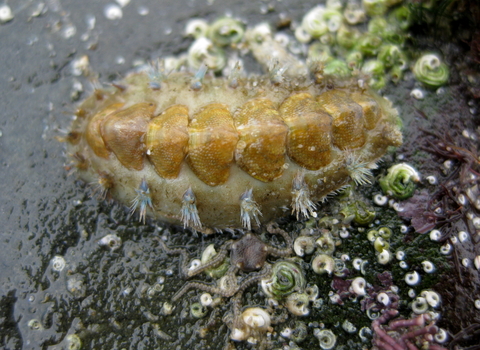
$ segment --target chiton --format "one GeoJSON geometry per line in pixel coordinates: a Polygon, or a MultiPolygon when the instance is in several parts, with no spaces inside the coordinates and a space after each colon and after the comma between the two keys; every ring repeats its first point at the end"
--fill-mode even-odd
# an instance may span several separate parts
{"type": "Polygon", "coordinates": [[[361,184],[369,182],[369,170],[390,146],[398,146],[402,142],[397,113],[389,101],[359,85],[354,79],[328,83],[306,79],[288,78],[280,84],[272,83],[269,76],[256,76],[231,80],[207,75],[200,81],[192,74],[185,72],[172,72],[158,84],[151,84],[151,73],[139,71],[131,74],[113,88],[99,89],[80,105],[69,139],[68,153],[73,156],[80,177],[88,183],[98,183],[102,190],[123,203],[139,207],[140,219],[144,219],[146,213],[156,218],[206,232],[216,228],[251,228],[252,224],[267,222],[284,214],[288,207],[297,215],[315,215],[315,203],[353,180],[361,184]]]}

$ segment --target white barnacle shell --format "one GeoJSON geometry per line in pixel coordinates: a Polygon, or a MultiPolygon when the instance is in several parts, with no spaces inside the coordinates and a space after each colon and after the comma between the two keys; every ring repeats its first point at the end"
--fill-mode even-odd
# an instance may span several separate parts
{"type": "Polygon", "coordinates": [[[212,41],[204,37],[200,37],[194,41],[190,47],[188,53],[188,63],[190,67],[196,70],[200,68],[204,64],[210,69],[214,71],[218,71],[224,68],[226,64],[226,59],[224,51],[213,45],[212,41]]]}
{"type": "Polygon", "coordinates": [[[82,347],[82,343],[80,337],[76,334],[71,334],[65,337],[65,344],[66,344],[65,348],[71,350],[80,350],[82,347]]]}
{"type": "Polygon", "coordinates": [[[477,255],[474,259],[474,264],[477,270],[480,270],[480,255],[477,255]]]}
{"type": "Polygon", "coordinates": [[[320,347],[324,350],[334,349],[336,342],[336,336],[331,330],[327,329],[323,329],[321,330],[317,328],[317,329],[314,330],[314,335],[319,341],[320,347]]]}
{"type": "Polygon", "coordinates": [[[378,301],[384,305],[386,306],[390,305],[391,301],[390,298],[387,293],[383,292],[377,295],[377,301],[378,301]]]}
{"type": "Polygon", "coordinates": [[[357,329],[354,324],[347,319],[342,323],[342,327],[346,332],[351,334],[356,333],[357,329]]]}
{"type": "Polygon", "coordinates": [[[266,330],[270,327],[271,323],[271,318],[269,314],[266,310],[259,307],[251,307],[244,310],[241,316],[244,323],[249,327],[256,330],[266,330]]]}
{"type": "Polygon", "coordinates": [[[308,305],[310,300],[308,294],[304,293],[299,293],[295,292],[295,293],[290,294],[287,298],[285,305],[289,311],[293,314],[297,316],[307,316],[309,313],[308,305]]]}
{"type": "Polygon", "coordinates": [[[193,271],[191,270],[196,270],[198,268],[202,265],[202,261],[199,259],[193,259],[190,263],[189,268],[188,266],[188,270],[193,271]]]}
{"type": "Polygon", "coordinates": [[[405,252],[400,250],[396,252],[396,259],[401,261],[402,260],[405,258],[405,252]]]}
{"type": "Polygon", "coordinates": [[[374,203],[379,206],[384,206],[386,205],[388,201],[388,197],[381,194],[375,194],[373,198],[374,203]]]}
{"type": "Polygon", "coordinates": [[[236,284],[236,280],[231,277],[232,276],[226,275],[219,279],[217,283],[220,289],[221,289],[224,291],[230,291],[236,284]]]}
{"type": "Polygon", "coordinates": [[[442,246],[441,246],[440,250],[441,254],[445,255],[449,255],[452,251],[452,247],[451,244],[447,243],[446,243],[442,246]]]}
{"type": "Polygon", "coordinates": [[[360,258],[355,258],[353,261],[353,266],[356,270],[360,270],[363,262],[364,261],[360,258]]]}
{"type": "Polygon", "coordinates": [[[283,329],[280,333],[280,335],[284,338],[289,339],[293,333],[293,330],[289,327],[287,327],[283,329]]]}
{"type": "Polygon", "coordinates": [[[211,294],[207,293],[203,293],[200,297],[200,302],[202,306],[208,306],[212,305],[213,301],[211,294]]]}
{"type": "Polygon", "coordinates": [[[243,341],[247,340],[250,334],[250,333],[247,329],[233,328],[230,335],[230,339],[234,340],[235,341],[243,341]]]}
{"type": "Polygon", "coordinates": [[[417,314],[423,314],[428,311],[428,309],[429,305],[424,297],[421,297],[419,296],[412,302],[411,307],[413,312],[417,314]]]}
{"type": "Polygon", "coordinates": [[[392,255],[389,250],[385,249],[380,253],[378,254],[377,258],[379,263],[383,265],[385,265],[389,263],[391,261],[392,255]]]}
{"type": "Polygon", "coordinates": [[[432,241],[436,241],[440,240],[440,239],[442,236],[441,232],[439,230],[435,229],[431,231],[430,232],[430,238],[432,241]]]}
{"type": "Polygon", "coordinates": [[[366,283],[366,282],[364,278],[362,277],[356,277],[356,278],[352,280],[351,287],[350,287],[353,292],[358,296],[365,296],[366,294],[366,289],[365,291],[366,283]]]}
{"type": "Polygon", "coordinates": [[[433,273],[435,271],[435,267],[433,263],[430,261],[426,260],[421,263],[425,272],[428,273],[433,273]]]}
{"type": "Polygon", "coordinates": [[[462,243],[466,241],[469,237],[469,233],[465,231],[459,231],[458,234],[458,238],[462,243]]]}
{"type": "Polygon", "coordinates": [[[410,95],[414,98],[418,100],[423,100],[424,98],[424,93],[421,89],[417,88],[414,88],[410,93],[410,95]]]}
{"type": "Polygon", "coordinates": [[[437,179],[434,175],[430,175],[426,177],[426,179],[430,185],[434,185],[437,184],[438,180],[437,179]]]}
{"type": "Polygon", "coordinates": [[[165,315],[169,315],[173,312],[174,308],[175,307],[171,304],[167,302],[165,302],[162,307],[161,312],[161,314],[165,315]]]}
{"type": "Polygon", "coordinates": [[[326,254],[321,254],[317,256],[316,256],[314,260],[312,262],[312,267],[315,273],[320,274],[329,273],[327,274],[331,275],[335,268],[335,263],[334,259],[330,256],[326,254]]]}
{"type": "Polygon", "coordinates": [[[0,6],[0,24],[6,23],[14,18],[14,15],[11,9],[8,5],[4,4],[3,4],[1,5],[0,6]]]}
{"type": "Polygon", "coordinates": [[[185,31],[185,35],[189,36],[193,36],[194,38],[205,37],[207,33],[208,29],[208,24],[205,20],[196,18],[195,19],[191,19],[186,25],[185,31]]]}
{"type": "Polygon", "coordinates": [[[304,27],[300,26],[295,29],[295,33],[294,34],[296,39],[301,43],[305,44],[310,42],[312,38],[312,36],[306,31],[304,27]]]}
{"type": "Polygon", "coordinates": [[[294,250],[297,256],[303,256],[306,254],[310,254],[314,252],[315,246],[314,238],[311,236],[299,236],[294,242],[294,250]]]}
{"type": "MultiPolygon", "coordinates": [[[[201,258],[200,265],[208,263],[217,253],[214,247],[214,244],[210,244],[210,245],[206,247],[202,254],[201,258]]],[[[191,267],[193,262],[192,260],[191,267]]]]}
{"type": "Polygon", "coordinates": [[[405,281],[408,285],[413,286],[419,284],[421,280],[421,278],[417,271],[412,271],[414,272],[410,272],[405,275],[405,281]]]}
{"type": "Polygon", "coordinates": [[[305,288],[305,293],[309,296],[309,300],[311,301],[315,301],[318,299],[319,293],[319,289],[317,285],[315,284],[312,286],[307,286],[306,290],[305,288]]]}
{"type": "Polygon", "coordinates": [[[53,270],[59,272],[63,270],[66,266],[66,262],[64,258],[61,256],[56,256],[51,259],[52,268],[53,270]]]}
{"type": "Polygon", "coordinates": [[[328,33],[329,29],[328,24],[324,17],[326,10],[325,6],[317,6],[308,12],[304,17],[302,21],[302,28],[309,34],[313,37],[317,38],[324,34],[328,33]]]}
{"type": "Polygon", "coordinates": [[[98,241],[98,244],[102,246],[106,246],[112,251],[116,250],[117,249],[122,245],[122,241],[120,237],[115,234],[108,234],[98,241]]]}
{"type": "Polygon", "coordinates": [[[335,250],[335,242],[330,232],[326,232],[319,238],[315,242],[318,247],[319,252],[327,254],[332,254],[335,250]]]}
{"type": "Polygon", "coordinates": [[[425,298],[426,301],[431,307],[436,308],[441,304],[441,298],[439,294],[437,292],[429,290],[425,290],[420,293],[420,296],[425,298]]]}
{"type": "Polygon", "coordinates": [[[440,328],[439,328],[437,333],[434,336],[435,341],[439,343],[443,343],[447,341],[448,339],[448,334],[444,329],[440,328]]]}

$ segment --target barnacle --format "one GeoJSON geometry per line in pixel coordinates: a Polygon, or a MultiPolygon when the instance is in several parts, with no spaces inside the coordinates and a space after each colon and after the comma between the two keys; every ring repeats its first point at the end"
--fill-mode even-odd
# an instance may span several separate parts
{"type": "Polygon", "coordinates": [[[350,49],[354,47],[356,44],[361,34],[360,33],[356,28],[352,28],[348,26],[344,25],[341,25],[337,32],[336,38],[337,44],[346,49],[350,49]]]}
{"type": "Polygon", "coordinates": [[[193,19],[191,19],[187,24],[185,30],[185,34],[188,36],[192,36],[196,39],[200,37],[205,37],[207,34],[208,28],[208,24],[205,20],[197,18],[193,19]]]}
{"type": "Polygon", "coordinates": [[[342,77],[345,78],[350,76],[351,74],[351,70],[345,61],[337,59],[334,59],[327,63],[324,68],[324,74],[338,77],[342,77]]]}
{"type": "Polygon", "coordinates": [[[251,328],[257,330],[262,330],[266,331],[270,327],[271,321],[270,315],[263,309],[258,307],[251,307],[244,310],[242,314],[242,318],[245,324],[251,328]]]}
{"type": "Polygon", "coordinates": [[[231,18],[227,17],[223,17],[216,20],[209,26],[208,31],[208,36],[213,42],[215,44],[219,46],[226,46],[232,44],[237,43],[243,39],[244,33],[244,27],[242,23],[238,20],[231,18]]]}
{"type": "Polygon", "coordinates": [[[195,303],[191,304],[190,309],[190,314],[195,318],[204,318],[207,313],[207,308],[200,303],[196,302],[198,303],[195,303]]]}
{"type": "Polygon", "coordinates": [[[326,273],[330,275],[331,275],[334,270],[335,263],[333,258],[329,255],[325,254],[319,254],[313,259],[312,264],[312,268],[316,274],[322,274],[326,273]]]}
{"type": "Polygon", "coordinates": [[[412,196],[416,188],[416,182],[420,181],[420,176],[416,170],[411,166],[405,163],[401,163],[393,166],[388,169],[388,173],[379,180],[379,183],[384,193],[392,196],[395,198],[403,200],[408,198],[412,196]]]}
{"type": "Polygon", "coordinates": [[[390,68],[394,66],[402,67],[405,69],[407,65],[407,59],[404,52],[403,53],[398,45],[390,45],[382,45],[379,50],[378,58],[384,65],[386,67],[390,68]]]}
{"type": "Polygon", "coordinates": [[[368,82],[369,86],[376,90],[383,88],[386,84],[385,77],[384,79],[385,73],[385,67],[382,61],[374,59],[372,59],[365,62],[362,68],[362,72],[370,75],[371,76],[368,82]]]}
{"type": "Polygon", "coordinates": [[[368,15],[373,16],[381,16],[385,14],[387,10],[388,6],[388,1],[384,0],[363,0],[362,2],[365,9],[368,15]]]}
{"type": "Polygon", "coordinates": [[[378,35],[370,33],[366,33],[362,34],[357,43],[356,48],[358,50],[363,54],[372,56],[377,54],[380,47],[382,43],[382,38],[378,35]]]}
{"type": "Polygon", "coordinates": [[[326,8],[323,6],[317,6],[308,12],[304,17],[302,23],[302,28],[314,38],[317,38],[324,34],[326,34],[329,30],[328,24],[325,18],[326,8]]]}
{"type": "Polygon", "coordinates": [[[80,350],[82,346],[82,344],[81,340],[79,336],[75,334],[69,334],[65,339],[65,348],[71,350],[80,350]]]}
{"type": "Polygon", "coordinates": [[[208,68],[214,71],[219,71],[226,66],[226,59],[224,51],[216,46],[208,39],[204,37],[199,37],[192,45],[189,50],[188,55],[188,63],[191,68],[195,69],[199,69],[202,64],[206,64],[208,68]]]}
{"type": "Polygon", "coordinates": [[[336,336],[331,330],[327,329],[315,329],[314,332],[314,336],[318,339],[319,343],[321,349],[325,350],[329,350],[334,348],[336,343],[336,336]]]}
{"type": "Polygon", "coordinates": [[[308,295],[304,292],[294,292],[286,297],[285,305],[290,312],[294,315],[299,316],[308,316],[309,312],[308,306],[310,301],[308,295]]]}
{"type": "Polygon", "coordinates": [[[315,242],[313,237],[311,236],[300,236],[295,239],[293,248],[297,256],[303,256],[306,254],[310,254],[314,252],[315,248],[315,242]]]}
{"type": "Polygon", "coordinates": [[[449,70],[446,64],[442,62],[439,56],[435,54],[425,54],[416,61],[414,66],[412,70],[415,76],[418,80],[422,82],[426,85],[434,88],[443,85],[448,81],[449,75],[449,70]]]}

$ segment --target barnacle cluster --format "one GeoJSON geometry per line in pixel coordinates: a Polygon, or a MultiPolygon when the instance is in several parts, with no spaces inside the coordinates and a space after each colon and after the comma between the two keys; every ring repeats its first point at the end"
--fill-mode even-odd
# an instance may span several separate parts
{"type": "Polygon", "coordinates": [[[300,25],[296,28],[295,33],[297,40],[303,43],[310,43],[308,57],[310,61],[318,61],[324,63],[324,73],[328,75],[349,76],[355,70],[360,70],[370,77],[368,83],[375,89],[381,89],[390,80],[396,83],[401,79],[409,64],[405,41],[408,36],[407,31],[410,24],[410,11],[407,5],[395,6],[398,2],[390,1],[375,1],[365,0],[361,2],[351,1],[344,4],[339,1],[327,1],[326,5],[320,5],[314,8],[305,15],[300,25]]]}

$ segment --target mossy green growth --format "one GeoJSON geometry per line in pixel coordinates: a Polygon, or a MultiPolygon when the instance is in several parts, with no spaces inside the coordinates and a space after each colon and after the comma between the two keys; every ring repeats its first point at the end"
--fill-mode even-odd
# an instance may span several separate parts
{"type": "Polygon", "coordinates": [[[334,59],[327,63],[324,68],[324,74],[339,77],[345,78],[351,76],[351,70],[345,61],[337,59],[334,59]]]}

